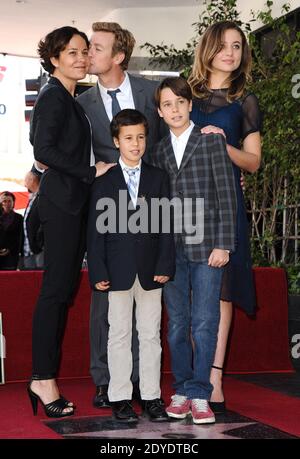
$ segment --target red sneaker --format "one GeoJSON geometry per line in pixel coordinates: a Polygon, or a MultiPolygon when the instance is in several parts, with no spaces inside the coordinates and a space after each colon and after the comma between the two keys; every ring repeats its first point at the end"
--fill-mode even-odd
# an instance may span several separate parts
{"type": "Polygon", "coordinates": [[[196,424],[201,424],[214,423],[215,421],[215,417],[213,412],[210,408],[207,400],[203,399],[192,399],[191,402],[192,414],[193,422],[196,424]]]}
{"type": "Polygon", "coordinates": [[[190,415],[190,406],[191,400],[188,400],[186,396],[176,394],[171,397],[171,403],[166,409],[168,416],[175,418],[181,419],[185,418],[189,413],[190,415]]]}

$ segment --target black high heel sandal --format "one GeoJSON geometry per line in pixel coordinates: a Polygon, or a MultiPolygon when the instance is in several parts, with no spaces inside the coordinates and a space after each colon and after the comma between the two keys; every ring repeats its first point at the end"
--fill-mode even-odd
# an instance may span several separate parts
{"type": "Polygon", "coordinates": [[[44,404],[40,397],[35,393],[31,389],[30,384],[27,388],[28,395],[31,402],[33,413],[35,415],[37,415],[38,407],[38,403],[40,402],[44,409],[44,411],[47,417],[55,418],[59,418],[74,415],[74,406],[65,405],[70,402],[64,398],[60,396],[60,398],[48,404],[44,404]],[[72,408],[72,411],[64,412],[65,408],[72,408]]]}
{"type": "Polygon", "coordinates": [[[60,393],[60,399],[65,403],[65,407],[70,408],[74,408],[75,410],[76,406],[76,405],[72,402],[68,400],[62,395],[60,393]]]}
{"type": "MultiPolygon", "coordinates": [[[[225,400],[222,402],[210,402],[209,400],[209,405],[214,414],[224,414],[226,411],[226,407],[225,400]]],[[[223,367],[219,367],[214,365],[212,365],[212,368],[222,371],[223,371],[223,367]]]]}

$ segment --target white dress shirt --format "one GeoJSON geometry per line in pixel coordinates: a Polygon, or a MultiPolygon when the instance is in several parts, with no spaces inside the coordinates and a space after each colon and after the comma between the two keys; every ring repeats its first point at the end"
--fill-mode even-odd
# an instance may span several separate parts
{"type": "Polygon", "coordinates": [[[26,221],[34,201],[37,197],[37,193],[29,193],[29,201],[24,213],[23,223],[24,237],[24,241],[23,250],[24,256],[28,256],[33,255],[33,252],[31,251],[27,232],[27,228],[26,221]]]}
{"type": "Polygon", "coordinates": [[[141,169],[141,160],[140,160],[138,165],[134,167],[130,167],[126,165],[120,157],[119,159],[119,163],[121,167],[126,184],[127,184],[129,180],[129,176],[125,169],[134,169],[138,167],[139,168],[135,176],[136,176],[136,180],[137,186],[135,199],[132,199],[132,201],[135,208],[136,206],[140,179],[141,169]]]}
{"type": "Polygon", "coordinates": [[[171,140],[174,153],[178,169],[179,169],[181,164],[185,149],[192,130],[193,130],[194,126],[194,124],[191,120],[188,128],[179,136],[177,137],[171,130],[171,140]]]}
{"type": "Polygon", "coordinates": [[[118,101],[121,109],[131,108],[134,109],[135,107],[129,77],[125,71],[125,76],[124,80],[118,88],[106,88],[100,84],[98,79],[98,85],[103,103],[108,117],[111,122],[112,118],[112,97],[106,92],[109,90],[114,90],[119,89],[120,91],[116,95],[118,101]]]}
{"type": "Polygon", "coordinates": [[[91,143],[90,160],[90,166],[94,166],[95,164],[95,156],[93,151],[92,138],[92,128],[91,123],[87,115],[85,114],[86,117],[88,121],[90,127],[91,143]]]}

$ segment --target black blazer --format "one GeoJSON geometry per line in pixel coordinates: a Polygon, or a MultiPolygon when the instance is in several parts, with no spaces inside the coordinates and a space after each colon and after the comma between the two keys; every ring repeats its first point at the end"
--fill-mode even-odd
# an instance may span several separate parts
{"type": "Polygon", "coordinates": [[[41,90],[31,116],[30,129],[30,140],[34,148],[34,156],[36,160],[42,162],[50,168],[44,172],[41,180],[39,194],[46,195],[48,199],[64,211],[68,213],[76,215],[87,201],[89,185],[95,179],[96,168],[90,166],[91,140],[90,126],[82,108],[65,88],[58,79],[51,77],[48,82],[41,90]]]}
{"type": "MultiPolygon", "coordinates": [[[[163,234],[160,227],[157,233],[149,232],[133,234],[129,232],[121,233],[118,228],[116,233],[110,232],[103,234],[98,233],[96,229],[97,218],[106,210],[96,210],[97,201],[101,198],[111,198],[116,204],[117,228],[120,222],[119,217],[120,206],[119,199],[119,190],[127,191],[125,206],[130,201],[130,197],[120,164],[112,168],[103,176],[96,179],[92,187],[87,238],[89,279],[93,289],[98,282],[105,280],[110,280],[110,290],[114,291],[131,289],[137,274],[143,289],[148,290],[162,287],[162,284],[153,281],[154,275],[166,275],[172,277],[175,271],[175,250],[173,233],[163,234]]],[[[138,195],[148,206],[148,220],[150,229],[151,217],[150,198],[156,198],[169,197],[169,182],[167,174],[159,169],[142,162],[138,195]]],[[[135,211],[131,209],[128,213],[127,223],[135,211]]]]}
{"type": "Polygon", "coordinates": [[[16,269],[18,263],[19,255],[21,248],[23,236],[23,217],[19,214],[13,211],[12,222],[5,230],[0,217],[0,249],[9,249],[9,254],[4,257],[0,257],[0,263],[1,267],[10,268],[16,269]]]}
{"type": "Polygon", "coordinates": [[[33,202],[29,212],[26,216],[25,221],[26,229],[29,242],[30,250],[35,254],[40,253],[43,249],[44,242],[42,226],[41,223],[38,210],[38,196],[36,196],[33,202]]]}

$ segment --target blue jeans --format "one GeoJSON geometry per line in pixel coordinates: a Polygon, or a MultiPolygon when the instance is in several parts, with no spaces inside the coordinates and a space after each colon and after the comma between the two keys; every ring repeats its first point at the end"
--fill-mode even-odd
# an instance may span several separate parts
{"type": "Polygon", "coordinates": [[[169,321],[168,326],[168,339],[171,356],[171,363],[173,375],[175,379],[174,387],[177,394],[184,395],[189,399],[199,398],[209,400],[213,387],[210,383],[210,373],[215,354],[220,315],[220,295],[222,280],[223,268],[215,268],[207,265],[207,261],[198,263],[189,261],[184,253],[183,247],[179,245],[176,250],[176,274],[174,280],[166,284],[164,288],[164,297],[167,307],[169,321]],[[191,334],[194,344],[194,352],[192,346],[191,334]]]}

